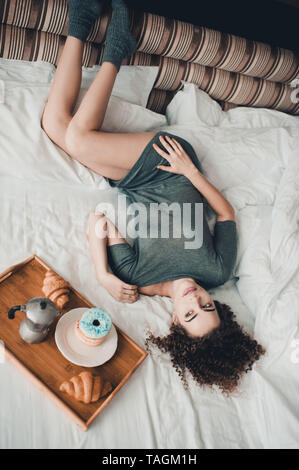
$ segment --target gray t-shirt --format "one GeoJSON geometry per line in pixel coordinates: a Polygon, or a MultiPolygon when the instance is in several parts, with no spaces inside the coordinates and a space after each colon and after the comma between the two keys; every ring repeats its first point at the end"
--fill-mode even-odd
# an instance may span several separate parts
{"type": "Polygon", "coordinates": [[[207,289],[223,284],[229,279],[236,260],[237,242],[236,225],[234,221],[215,222],[214,235],[211,234],[206,218],[207,204],[201,194],[190,182],[185,176],[171,173],[158,169],[157,165],[170,165],[167,161],[156,152],[152,145],[155,141],[164,151],[158,135],[168,135],[176,138],[201,172],[201,167],[193,148],[184,138],[160,130],[149,142],[135,164],[121,181],[108,180],[113,187],[118,187],[120,191],[128,197],[128,203],[134,202],[142,205],[144,217],[138,217],[139,223],[139,232],[143,227],[143,236],[136,237],[133,248],[129,243],[123,243],[107,246],[108,261],[113,273],[124,281],[141,287],[181,278],[193,278],[198,284],[207,289]],[[169,235],[167,231],[167,224],[169,229],[169,235]]]}

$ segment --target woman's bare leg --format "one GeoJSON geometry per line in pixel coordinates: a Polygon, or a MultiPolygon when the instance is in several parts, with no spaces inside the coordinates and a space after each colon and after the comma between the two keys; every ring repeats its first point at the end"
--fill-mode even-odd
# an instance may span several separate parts
{"type": "Polygon", "coordinates": [[[73,36],[68,36],[60,56],[47,102],[45,106],[42,118],[42,127],[50,138],[60,147],[67,152],[65,140],[66,131],[72,118],[72,112],[75,106],[81,85],[82,65],[82,59],[84,43],[73,36]]]}
{"type": "Polygon", "coordinates": [[[84,164],[96,172],[113,179],[121,179],[135,163],[149,140],[154,136],[155,132],[129,133],[113,133],[100,131],[117,74],[117,69],[111,62],[103,62],[102,66],[82,101],[79,108],[73,118],[68,127],[66,137],[66,144],[70,155],[84,164]]]}
{"type": "Polygon", "coordinates": [[[116,67],[111,62],[104,62],[74,116],[72,114],[80,89],[82,64],[83,42],[76,38],[68,36],[62,53],[60,57],[50,93],[45,108],[42,120],[42,127],[52,140],[71,156],[97,173],[113,179],[121,179],[135,163],[149,140],[154,136],[155,132],[129,133],[109,133],[100,131],[117,73],[116,67]]]}

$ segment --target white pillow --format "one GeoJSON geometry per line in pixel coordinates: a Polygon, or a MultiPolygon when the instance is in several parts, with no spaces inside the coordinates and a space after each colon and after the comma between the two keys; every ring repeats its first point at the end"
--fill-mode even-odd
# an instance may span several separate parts
{"type": "Polygon", "coordinates": [[[163,130],[177,135],[186,139],[193,147],[202,166],[203,173],[218,190],[222,191],[227,198],[233,205],[236,210],[241,210],[248,205],[272,205],[275,199],[275,195],[289,155],[292,149],[296,147],[299,135],[299,129],[269,128],[252,129],[240,128],[234,129],[201,125],[197,122],[189,122],[184,125],[166,126],[163,130]]]}
{"type": "MultiPolygon", "coordinates": [[[[123,65],[118,74],[112,91],[112,95],[132,103],[146,107],[148,97],[152,89],[158,73],[159,66],[129,66],[123,65]]],[[[39,61],[34,62],[21,60],[4,59],[0,58],[0,80],[13,82],[42,83],[51,83],[56,69],[54,65],[47,62],[39,61]]],[[[82,79],[81,88],[87,89],[102,66],[96,66],[92,67],[82,67],[82,79]]]]}
{"type": "Polygon", "coordinates": [[[184,85],[183,89],[177,92],[166,108],[166,115],[169,125],[183,125],[189,122],[197,122],[202,125],[215,126],[219,125],[221,121],[223,112],[219,104],[206,93],[198,88],[196,84],[181,81],[184,85]]]}
{"type": "Polygon", "coordinates": [[[245,128],[260,128],[264,127],[275,128],[283,127],[286,128],[299,127],[299,116],[295,116],[276,110],[263,108],[243,107],[237,107],[224,112],[220,124],[221,127],[236,128],[234,127],[245,128]]]}
{"type": "Polygon", "coordinates": [[[22,60],[6,59],[0,58],[0,79],[7,81],[13,82],[15,81],[19,82],[38,83],[51,83],[54,75],[55,70],[55,66],[47,62],[41,61],[28,61],[22,60]]]}
{"type": "MultiPolygon", "coordinates": [[[[61,149],[53,143],[41,128],[40,121],[45,102],[49,92],[50,84],[38,84],[30,85],[26,83],[14,82],[5,82],[5,88],[4,103],[0,104],[0,120],[1,124],[0,145],[0,176],[13,176],[21,179],[34,180],[49,180],[65,185],[84,184],[104,188],[110,185],[101,176],[91,171],[83,165],[70,157],[61,149]]],[[[108,107],[103,129],[110,131],[133,132],[158,130],[161,126],[166,125],[166,117],[137,105],[126,102],[115,97],[111,97],[108,107]]],[[[86,91],[82,90],[81,98],[86,91]]]]}
{"type": "Polygon", "coordinates": [[[205,92],[201,90],[194,84],[182,81],[184,85],[183,89],[176,93],[166,110],[166,116],[170,125],[183,125],[189,122],[197,122],[201,125],[226,127],[231,128],[256,128],[269,127],[273,128],[282,127],[299,127],[299,116],[293,116],[277,110],[240,106],[227,111],[223,111],[218,103],[205,92]]]}
{"type": "MultiPolygon", "coordinates": [[[[118,72],[115,83],[113,88],[112,95],[127,101],[131,103],[146,107],[149,95],[152,89],[158,73],[159,67],[157,66],[133,66],[123,65],[118,72]]],[[[91,68],[82,67],[82,81],[81,88],[88,88],[100,69],[102,67],[97,65],[91,68]]]]}
{"type": "MultiPolygon", "coordinates": [[[[165,116],[154,112],[141,106],[127,102],[115,96],[111,95],[101,129],[107,132],[131,132],[129,133],[137,132],[152,131],[166,125],[167,121],[165,116]]],[[[83,88],[80,92],[74,111],[77,110],[87,90],[83,88]]]]}

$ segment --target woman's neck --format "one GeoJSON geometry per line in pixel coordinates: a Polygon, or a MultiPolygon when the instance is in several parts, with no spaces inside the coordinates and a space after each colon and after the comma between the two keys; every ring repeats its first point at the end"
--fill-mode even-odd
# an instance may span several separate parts
{"type": "Polygon", "coordinates": [[[173,298],[173,285],[175,281],[171,280],[172,281],[169,281],[158,283],[143,287],[141,287],[138,289],[140,293],[147,295],[154,296],[152,295],[157,295],[169,297],[173,298]]]}

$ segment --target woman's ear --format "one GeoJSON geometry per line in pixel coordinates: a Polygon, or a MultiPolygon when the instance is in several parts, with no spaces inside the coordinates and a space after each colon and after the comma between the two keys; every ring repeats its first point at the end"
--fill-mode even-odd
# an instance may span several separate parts
{"type": "Polygon", "coordinates": [[[173,312],[172,319],[174,324],[177,325],[178,325],[179,321],[178,323],[178,319],[177,316],[175,312],[173,312]]]}

